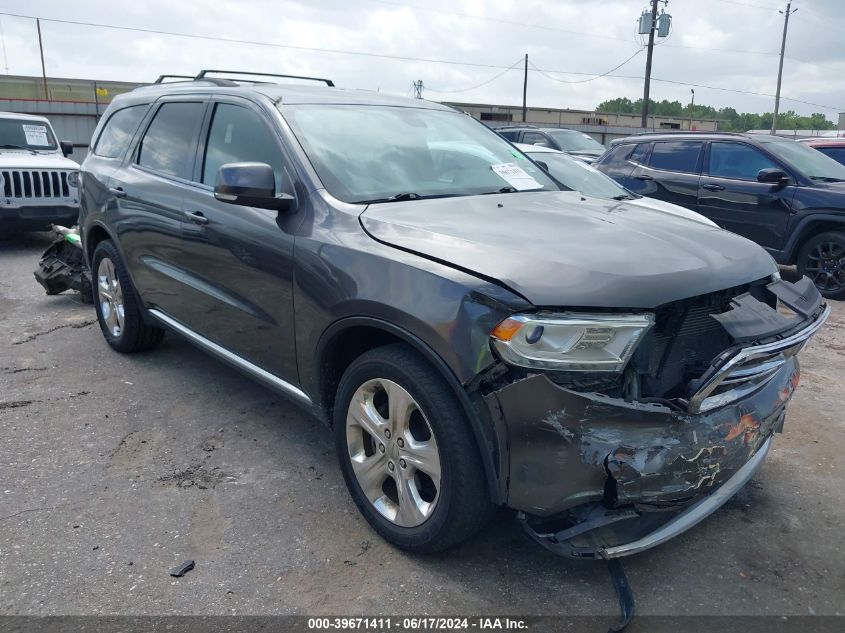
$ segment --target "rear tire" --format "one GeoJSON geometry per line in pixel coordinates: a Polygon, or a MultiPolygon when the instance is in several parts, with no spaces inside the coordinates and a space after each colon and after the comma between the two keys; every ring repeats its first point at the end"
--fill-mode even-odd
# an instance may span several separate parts
{"type": "Polygon", "coordinates": [[[446,549],[470,537],[486,524],[495,511],[488,490],[480,454],[465,413],[455,395],[439,374],[424,358],[406,344],[391,344],[365,353],[353,361],[342,377],[336,396],[333,423],[337,453],[347,486],[358,508],[373,528],[385,539],[399,548],[415,552],[434,552],[446,549]]]}
{"type": "Polygon", "coordinates": [[[800,275],[805,275],[810,278],[825,298],[834,300],[845,299],[845,232],[830,231],[813,236],[800,248],[797,259],[797,267],[800,275]]]}
{"type": "Polygon", "coordinates": [[[93,297],[99,323],[105,339],[112,348],[122,353],[131,353],[149,350],[160,343],[164,335],[163,329],[147,325],[142,319],[141,304],[118,252],[112,241],[105,240],[96,245],[92,260],[92,275],[93,297]]]}

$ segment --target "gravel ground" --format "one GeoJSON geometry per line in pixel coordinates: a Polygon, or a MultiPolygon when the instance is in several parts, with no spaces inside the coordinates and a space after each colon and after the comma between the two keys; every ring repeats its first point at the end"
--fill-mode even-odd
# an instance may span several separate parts
{"type": "MultiPolygon", "coordinates": [[[[50,241],[46,235],[32,235],[0,242],[0,614],[504,614],[527,615],[578,614],[616,616],[619,608],[604,564],[558,559],[524,539],[511,512],[503,511],[476,539],[441,556],[411,556],[391,548],[369,529],[346,492],[326,429],[295,407],[171,335],[154,352],[122,357],[103,342],[92,307],[81,304],[75,294],[47,297],[31,276],[39,255],[50,241]],[[196,568],[179,580],[167,572],[186,559],[196,559],[196,568]]],[[[808,615],[845,613],[845,475],[842,464],[845,357],[845,303],[836,303],[828,324],[803,354],[802,380],[791,406],[785,430],[754,480],[710,519],[673,541],[625,562],[640,614],[808,615]]]]}

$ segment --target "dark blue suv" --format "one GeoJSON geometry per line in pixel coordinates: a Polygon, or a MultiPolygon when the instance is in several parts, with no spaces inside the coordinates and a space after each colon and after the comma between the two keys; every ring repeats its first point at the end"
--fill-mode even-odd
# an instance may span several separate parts
{"type": "Polygon", "coordinates": [[[720,133],[638,135],[620,140],[593,165],[635,193],[678,204],[706,216],[722,227],[752,240],[766,248],[779,264],[798,266],[799,273],[810,277],[824,296],[833,299],[845,299],[845,167],[827,156],[799,142],[772,136],[720,133]]]}

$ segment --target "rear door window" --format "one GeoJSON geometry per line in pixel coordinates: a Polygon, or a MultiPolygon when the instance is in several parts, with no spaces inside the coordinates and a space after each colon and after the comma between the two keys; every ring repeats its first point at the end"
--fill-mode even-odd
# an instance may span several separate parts
{"type": "Polygon", "coordinates": [[[650,167],[662,170],[687,173],[699,173],[699,160],[703,146],[703,142],[693,141],[667,141],[665,142],[655,142],[650,159],[650,167]]]}
{"type": "Polygon", "coordinates": [[[105,125],[93,150],[94,155],[109,158],[117,158],[125,152],[147,109],[148,104],[130,106],[116,111],[109,118],[105,125]]]}
{"type": "Polygon", "coordinates": [[[756,181],[759,170],[779,167],[771,159],[755,148],[741,143],[727,142],[712,142],[710,148],[708,172],[710,176],[733,179],[756,181]]]}
{"type": "Polygon", "coordinates": [[[195,139],[205,108],[205,102],[166,102],[158,109],[140,144],[137,162],[141,166],[159,173],[184,179],[190,179],[195,151],[195,139]]]}
{"type": "Polygon", "coordinates": [[[500,131],[499,134],[508,140],[514,142],[517,138],[518,131],[509,130],[507,131],[500,131]]]}

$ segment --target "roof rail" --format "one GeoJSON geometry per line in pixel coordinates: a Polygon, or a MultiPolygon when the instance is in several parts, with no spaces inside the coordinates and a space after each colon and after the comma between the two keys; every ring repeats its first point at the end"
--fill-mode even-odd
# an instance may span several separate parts
{"type": "MultiPolygon", "coordinates": [[[[324,83],[330,87],[334,87],[333,81],[329,79],[304,76],[246,71],[229,71],[223,70],[205,69],[191,79],[211,81],[216,78],[206,76],[210,73],[229,75],[241,75],[267,77],[297,79],[315,81],[324,83]]],[[[233,81],[244,81],[248,82],[253,81],[248,78],[242,78],[238,77],[233,81]]]]}
{"type": "Polygon", "coordinates": [[[193,80],[194,78],[193,76],[170,74],[165,74],[160,76],[152,83],[157,84],[166,83],[165,80],[168,79],[180,79],[193,80]]]}
{"type": "Polygon", "coordinates": [[[515,125],[509,125],[498,127],[495,129],[499,129],[522,128],[539,129],[539,127],[535,125],[529,124],[523,124],[519,125],[513,124],[515,125]]]}

